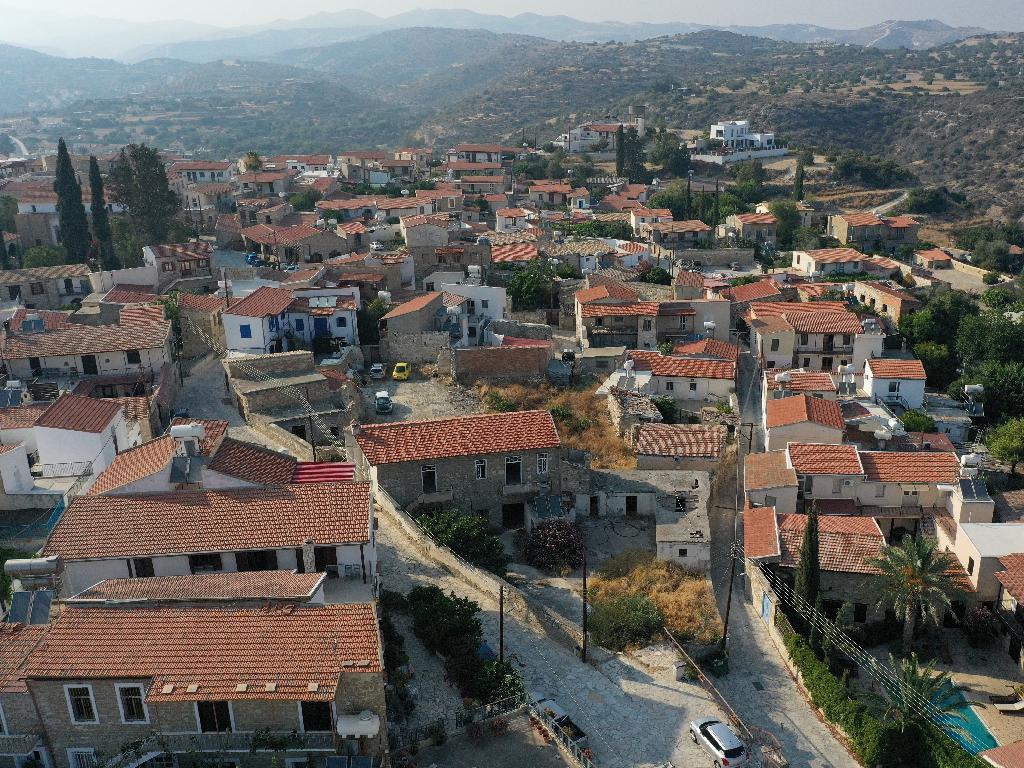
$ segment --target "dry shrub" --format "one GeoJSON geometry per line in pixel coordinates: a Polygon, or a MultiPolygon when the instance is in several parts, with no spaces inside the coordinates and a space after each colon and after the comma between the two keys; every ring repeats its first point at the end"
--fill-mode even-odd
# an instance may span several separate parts
{"type": "Polygon", "coordinates": [[[547,384],[526,386],[518,384],[496,386],[478,383],[477,390],[485,409],[499,411],[522,410],[548,410],[553,412],[561,441],[569,448],[586,451],[591,454],[591,466],[600,469],[634,469],[636,465],[635,455],[630,447],[616,432],[610,420],[605,399],[594,394],[597,384],[584,389],[559,390],[547,384]]]}
{"type": "Polygon", "coordinates": [[[681,641],[710,645],[721,639],[723,628],[710,582],[706,577],[687,571],[676,563],[658,560],[650,553],[639,551],[627,551],[605,562],[590,582],[589,588],[593,601],[597,603],[628,595],[643,595],[649,597],[657,606],[665,620],[665,627],[681,641]]]}

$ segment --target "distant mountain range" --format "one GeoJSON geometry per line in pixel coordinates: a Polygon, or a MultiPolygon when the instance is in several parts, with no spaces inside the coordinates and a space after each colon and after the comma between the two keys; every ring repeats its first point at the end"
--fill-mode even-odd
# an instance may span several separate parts
{"type": "Polygon", "coordinates": [[[681,22],[648,23],[582,20],[568,16],[525,13],[510,17],[457,9],[420,9],[385,17],[357,9],[320,13],[261,24],[227,28],[189,21],[135,22],[89,16],[68,17],[49,13],[45,24],[39,24],[37,9],[0,0],[0,41],[56,55],[76,57],[103,56],[134,63],[149,58],[170,58],[199,63],[225,59],[266,59],[287,50],[328,45],[367,37],[380,32],[406,28],[477,29],[496,33],[540,37],[556,41],[595,42],[623,42],[716,29],[789,42],[827,42],[887,48],[926,49],[987,32],[982,27],[952,27],[938,20],[888,21],[858,29],[846,30],[803,24],[779,24],[763,26],[720,26],[681,22]]]}

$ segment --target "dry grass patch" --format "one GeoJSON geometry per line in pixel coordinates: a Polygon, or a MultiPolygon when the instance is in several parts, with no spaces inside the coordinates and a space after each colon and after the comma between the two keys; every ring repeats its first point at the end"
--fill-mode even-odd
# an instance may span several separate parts
{"type": "Polygon", "coordinates": [[[627,596],[643,596],[653,601],[663,616],[665,627],[681,641],[710,645],[720,640],[723,628],[710,581],[706,577],[687,571],[675,563],[658,560],[650,553],[638,551],[624,553],[608,560],[600,568],[597,575],[590,580],[589,591],[595,605],[627,596]]]}
{"type": "Polygon", "coordinates": [[[636,456],[627,443],[618,436],[610,420],[604,398],[595,395],[596,384],[585,389],[559,390],[547,384],[531,386],[517,385],[495,386],[480,383],[476,386],[484,407],[490,411],[548,410],[552,413],[562,442],[568,447],[589,452],[592,467],[610,469],[635,469],[636,456]]]}

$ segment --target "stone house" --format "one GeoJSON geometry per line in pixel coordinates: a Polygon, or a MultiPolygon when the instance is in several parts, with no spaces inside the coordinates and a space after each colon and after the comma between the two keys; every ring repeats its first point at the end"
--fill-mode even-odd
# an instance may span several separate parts
{"type": "Polygon", "coordinates": [[[210,243],[203,241],[195,241],[187,243],[149,246],[143,247],[143,258],[146,265],[156,268],[158,279],[157,292],[162,293],[172,288],[189,288],[216,287],[216,279],[213,275],[211,264],[213,248],[210,243]]]}
{"type": "Polygon", "coordinates": [[[788,464],[786,452],[781,449],[764,453],[749,453],[744,458],[744,488],[748,504],[760,507],[770,507],[795,511],[798,503],[797,478],[795,470],[788,464]]]}
{"type": "Polygon", "coordinates": [[[677,357],[652,351],[638,350],[628,353],[628,360],[632,361],[638,386],[641,391],[654,397],[667,396],[683,407],[693,403],[719,402],[730,403],[735,392],[737,367],[735,362],[721,360],[677,357]]]}
{"type": "Polygon", "coordinates": [[[295,173],[291,171],[250,171],[237,176],[235,181],[244,196],[276,196],[286,192],[295,173]]]}
{"type": "Polygon", "coordinates": [[[820,277],[837,274],[850,274],[864,271],[864,264],[868,257],[853,248],[825,248],[806,251],[794,250],[792,254],[792,268],[811,277],[820,277]]]}
{"type": "Polygon", "coordinates": [[[305,224],[286,226],[267,224],[259,224],[243,228],[240,233],[246,248],[276,260],[278,264],[301,262],[307,264],[319,264],[348,252],[349,248],[347,240],[331,230],[305,224]]]}
{"type": "Polygon", "coordinates": [[[667,424],[647,423],[639,426],[636,432],[635,447],[637,458],[637,470],[664,470],[677,469],[713,473],[718,467],[727,449],[728,428],[722,425],[686,424],[667,424]]]}
{"type": "Polygon", "coordinates": [[[952,257],[944,251],[937,248],[922,251],[916,251],[914,254],[914,263],[919,266],[924,268],[933,270],[938,269],[952,269],[952,257]]]}
{"type": "Polygon", "coordinates": [[[886,217],[880,217],[871,212],[830,215],[827,222],[826,234],[844,245],[857,245],[863,248],[873,250],[893,250],[904,245],[912,245],[917,242],[920,223],[911,217],[905,215],[886,217]]]}
{"type": "MultiPolygon", "coordinates": [[[[246,761],[267,768],[280,759],[306,760],[343,753],[381,757],[387,744],[383,667],[379,634],[373,605],[299,605],[269,601],[264,606],[198,605],[66,605],[16,673],[17,685],[34,708],[41,764],[58,768],[85,768],[102,756],[119,756],[127,743],[135,743],[134,765],[162,766],[166,753],[184,758],[253,752],[246,761]],[[261,733],[293,743],[280,754],[260,751],[258,739],[261,733]]],[[[31,710],[11,708],[17,720],[29,720],[31,710]]]]}
{"type": "Polygon", "coordinates": [[[138,495],[80,495],[62,516],[43,550],[43,556],[59,555],[65,565],[61,594],[76,594],[105,579],[179,575],[212,572],[291,570],[324,572],[363,584],[368,594],[376,590],[376,549],[370,486],[366,483],[321,483],[205,490],[186,490],[147,494],[143,502],[138,495]]]}
{"type": "Polygon", "coordinates": [[[414,513],[433,508],[455,508],[485,517],[494,528],[515,529],[525,526],[527,507],[539,496],[557,496],[563,492],[561,479],[563,450],[552,416],[546,410],[476,415],[426,421],[352,425],[352,454],[363,476],[369,478],[374,494],[387,493],[397,505],[414,513]]]}
{"type": "Polygon", "coordinates": [[[528,187],[528,198],[530,202],[538,206],[559,207],[566,206],[574,189],[567,183],[555,181],[536,181],[528,187]]]}
{"type": "Polygon", "coordinates": [[[450,239],[449,230],[452,220],[445,214],[403,216],[400,220],[400,231],[407,248],[435,248],[447,245],[450,239]]]}
{"type": "Polygon", "coordinates": [[[0,271],[0,300],[20,300],[27,309],[56,309],[82,299],[92,292],[89,276],[90,272],[86,265],[72,264],[66,265],[20,269],[12,269],[0,271]]]}
{"type": "Polygon", "coordinates": [[[710,226],[699,220],[645,222],[639,226],[639,233],[640,237],[663,248],[673,250],[698,248],[710,244],[714,233],[710,226]]]}
{"type": "Polygon", "coordinates": [[[871,308],[888,317],[898,326],[902,318],[913,313],[919,309],[921,305],[920,301],[904,291],[887,282],[881,281],[856,281],[854,285],[854,295],[860,303],[871,308]]]}
{"type": "Polygon", "coordinates": [[[186,358],[200,357],[210,352],[211,346],[224,345],[223,313],[226,303],[225,299],[211,294],[197,294],[178,292],[177,302],[181,319],[181,334],[182,338],[181,357],[186,358]]]}
{"type": "MultiPolygon", "coordinates": [[[[860,624],[883,618],[885,612],[877,606],[882,586],[877,577],[879,571],[864,561],[880,554],[887,541],[875,520],[869,517],[819,515],[819,548],[821,591],[824,614],[834,618],[844,603],[850,603],[854,610],[853,620],[860,624]]],[[[777,588],[771,581],[776,580],[792,587],[807,519],[805,514],[779,513],[772,507],[747,507],[744,513],[744,553],[747,561],[748,593],[762,618],[770,624],[774,624],[777,588]],[[773,576],[767,577],[762,567],[773,576]]]]}
{"type": "Polygon", "coordinates": [[[741,240],[770,246],[774,248],[776,244],[776,236],[777,220],[772,213],[743,213],[727,216],[725,222],[725,232],[734,232],[736,237],[741,240]]]}

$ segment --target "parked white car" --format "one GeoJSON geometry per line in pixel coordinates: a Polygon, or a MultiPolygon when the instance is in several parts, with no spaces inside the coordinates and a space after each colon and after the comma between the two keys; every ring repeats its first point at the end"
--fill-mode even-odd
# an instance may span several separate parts
{"type": "Polygon", "coordinates": [[[714,718],[705,718],[699,720],[691,721],[689,729],[691,739],[702,748],[713,759],[715,768],[735,768],[739,766],[748,766],[751,762],[751,756],[743,742],[729,725],[714,718]]]}

